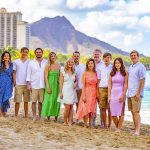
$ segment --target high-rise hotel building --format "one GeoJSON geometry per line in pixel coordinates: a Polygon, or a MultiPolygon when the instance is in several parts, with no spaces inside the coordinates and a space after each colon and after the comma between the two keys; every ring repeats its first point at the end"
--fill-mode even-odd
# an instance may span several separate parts
{"type": "Polygon", "coordinates": [[[20,12],[6,12],[8,11],[4,8],[1,8],[0,11],[0,49],[3,49],[7,47],[8,46],[15,48],[20,49],[20,48],[25,46],[29,48],[30,46],[30,27],[28,23],[24,21],[22,21],[22,13],[20,12]]]}

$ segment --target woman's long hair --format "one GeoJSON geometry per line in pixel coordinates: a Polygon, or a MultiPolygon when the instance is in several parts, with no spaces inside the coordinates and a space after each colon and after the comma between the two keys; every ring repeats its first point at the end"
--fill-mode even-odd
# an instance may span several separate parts
{"type": "Polygon", "coordinates": [[[89,70],[88,65],[91,60],[94,64],[93,72],[96,72],[96,66],[95,62],[93,58],[89,58],[86,63],[86,67],[85,71],[88,71],[89,70]]]}
{"type": "Polygon", "coordinates": [[[50,52],[49,55],[49,59],[48,63],[51,65],[52,64],[51,61],[51,56],[54,54],[56,58],[56,53],[54,52],[50,52]]]}
{"type": "Polygon", "coordinates": [[[1,66],[0,70],[3,71],[4,71],[4,70],[6,67],[4,59],[5,54],[8,54],[9,55],[9,59],[10,59],[9,63],[11,63],[11,55],[8,51],[4,51],[1,56],[1,66]]]}
{"type": "Polygon", "coordinates": [[[69,58],[66,62],[64,66],[64,71],[67,72],[68,68],[68,63],[69,61],[73,61],[72,73],[75,73],[75,66],[73,58],[69,58]]]}
{"type": "Polygon", "coordinates": [[[114,61],[112,70],[110,74],[112,76],[114,76],[116,74],[117,70],[117,68],[115,66],[115,62],[118,61],[119,61],[121,65],[120,69],[120,73],[124,76],[126,76],[126,73],[124,64],[122,58],[116,58],[114,61]]]}

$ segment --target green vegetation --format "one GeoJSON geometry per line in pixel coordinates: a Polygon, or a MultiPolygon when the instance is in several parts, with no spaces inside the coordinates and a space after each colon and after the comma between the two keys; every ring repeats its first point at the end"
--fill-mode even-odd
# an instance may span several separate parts
{"type": "MultiPolygon", "coordinates": [[[[58,61],[63,64],[68,58],[72,57],[72,54],[66,54],[58,52],[56,52],[58,61]]],[[[114,59],[118,57],[121,57],[124,61],[124,62],[127,67],[131,64],[130,57],[128,56],[117,54],[113,54],[112,57],[112,63],[114,59]]],[[[8,50],[10,52],[12,57],[12,61],[13,61],[18,58],[20,57],[20,51],[18,50],[16,50],[10,47],[7,47],[6,50],[8,50]]],[[[142,57],[144,56],[140,57],[140,62],[141,62],[145,65],[148,70],[150,70],[150,57],[142,57]]],[[[86,62],[88,58],[92,57],[92,55],[88,55],[84,56],[81,55],[81,57],[80,61],[83,63],[85,63],[86,62]]],[[[52,50],[48,49],[45,49],[47,50],[44,50],[43,56],[46,60],[48,58],[49,54],[49,52],[52,50]]],[[[35,58],[34,50],[30,50],[28,56],[30,60],[31,58],[31,60],[35,58]]],[[[0,57],[1,55],[2,54],[4,50],[0,50],[0,57]]]]}
{"type": "MultiPolygon", "coordinates": [[[[113,54],[112,58],[113,56],[113,60],[118,57],[121,57],[124,61],[125,65],[128,67],[131,63],[130,57],[128,56],[116,54],[113,54]]],[[[140,58],[140,62],[144,64],[147,69],[150,70],[150,57],[142,56],[140,58]]]]}

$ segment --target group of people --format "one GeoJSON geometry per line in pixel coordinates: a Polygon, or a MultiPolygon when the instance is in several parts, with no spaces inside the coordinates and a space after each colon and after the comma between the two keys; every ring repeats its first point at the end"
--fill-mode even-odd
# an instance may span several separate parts
{"type": "Polygon", "coordinates": [[[126,98],[128,98],[128,109],[132,112],[134,127],[133,135],[140,135],[140,109],[143,93],[145,80],[146,68],[139,61],[139,53],[135,50],[131,51],[130,56],[132,64],[127,70],[124,65],[122,58],[115,58],[112,66],[111,62],[112,56],[110,53],[103,53],[103,60],[101,60],[102,52],[99,48],[93,51],[93,58],[89,58],[86,63],[86,65],[80,63],[80,54],[78,51],[74,51],[71,59],[70,57],[62,67],[57,61],[57,57],[55,52],[50,52],[48,60],[43,59],[42,55],[44,51],[40,48],[35,49],[35,54],[36,58],[30,61],[27,57],[29,49],[25,47],[20,50],[21,57],[12,63],[10,54],[8,51],[4,51],[1,57],[0,70],[0,118],[5,117],[7,111],[10,106],[9,100],[12,96],[13,88],[14,87],[15,116],[18,116],[21,101],[24,100],[24,109],[25,117],[28,117],[28,102],[32,100],[32,105],[33,121],[38,120],[41,118],[47,118],[49,121],[51,116],[55,116],[55,121],[57,121],[60,111],[61,104],[64,104],[64,125],[73,125],[73,112],[74,114],[73,106],[76,105],[76,113],[75,117],[77,123],[83,119],[85,128],[87,127],[89,121],[89,127],[92,128],[96,126],[96,116],[97,104],[100,109],[100,114],[101,126],[104,128],[111,128],[111,122],[113,119],[117,133],[121,129],[124,118],[124,114],[126,98]],[[38,109],[38,116],[37,113],[37,107],[38,109]]]}

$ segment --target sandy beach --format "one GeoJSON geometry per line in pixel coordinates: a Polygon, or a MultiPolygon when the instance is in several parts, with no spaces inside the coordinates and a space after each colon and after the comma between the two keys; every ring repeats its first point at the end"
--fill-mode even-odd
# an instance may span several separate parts
{"type": "MultiPolygon", "coordinates": [[[[142,125],[141,130],[141,136],[134,136],[130,133],[130,129],[133,127],[131,122],[124,122],[122,130],[120,133],[114,132],[114,125],[111,130],[106,130],[99,127],[96,129],[86,129],[82,127],[82,124],[78,125],[68,126],[63,125],[63,121],[62,114],[57,124],[53,120],[49,121],[32,121],[31,117],[28,118],[28,119],[23,118],[22,108],[19,117],[14,117],[14,103],[11,102],[11,108],[8,113],[8,116],[4,119],[0,119],[0,150],[8,150],[6,149],[16,150],[39,149],[39,150],[43,149],[47,150],[52,149],[63,149],[67,150],[72,149],[77,150],[75,149],[94,150],[113,150],[117,149],[122,150],[150,150],[150,125],[142,125]]],[[[30,115],[31,116],[31,108],[30,110],[30,115]]]]}

